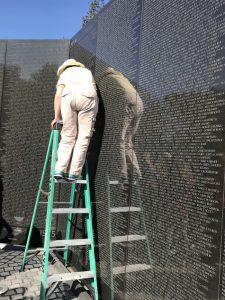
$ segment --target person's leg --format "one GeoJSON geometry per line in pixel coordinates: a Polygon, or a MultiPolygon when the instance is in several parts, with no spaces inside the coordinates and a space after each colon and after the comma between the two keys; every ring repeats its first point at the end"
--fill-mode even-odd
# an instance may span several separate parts
{"type": "Polygon", "coordinates": [[[62,97],[61,104],[61,112],[63,123],[63,127],[61,133],[61,140],[59,144],[58,153],[57,151],[58,157],[58,158],[55,169],[57,174],[61,172],[65,175],[68,171],[68,167],[70,162],[73,149],[76,141],[77,133],[77,113],[76,111],[72,111],[71,106],[71,95],[67,95],[69,96],[62,97]]]}
{"type": "Polygon", "coordinates": [[[83,110],[80,110],[78,114],[78,130],[77,139],[73,150],[73,154],[70,166],[69,172],[70,176],[80,176],[85,162],[86,156],[87,151],[94,128],[95,120],[98,109],[97,96],[92,98],[88,98],[84,96],[80,95],[80,98],[77,99],[77,103],[79,107],[83,106],[83,110]]]}
{"type": "Polygon", "coordinates": [[[125,150],[126,145],[126,141],[127,131],[130,125],[131,121],[131,117],[127,115],[124,119],[123,122],[122,126],[122,130],[119,143],[119,164],[120,174],[122,179],[127,179],[128,175],[127,167],[126,152],[126,148],[125,150]]]}
{"type": "Polygon", "coordinates": [[[130,122],[126,130],[125,143],[126,162],[132,165],[133,167],[133,171],[136,175],[141,176],[140,168],[139,165],[134,149],[133,141],[140,122],[143,111],[143,104],[141,99],[139,95],[138,94],[134,97],[136,97],[136,101],[135,105],[131,105],[129,109],[130,122]]]}
{"type": "Polygon", "coordinates": [[[126,132],[125,144],[126,162],[132,166],[133,166],[133,172],[137,174],[139,176],[141,176],[141,174],[138,162],[134,149],[133,140],[138,127],[140,121],[140,117],[137,118],[133,117],[126,132]]]}

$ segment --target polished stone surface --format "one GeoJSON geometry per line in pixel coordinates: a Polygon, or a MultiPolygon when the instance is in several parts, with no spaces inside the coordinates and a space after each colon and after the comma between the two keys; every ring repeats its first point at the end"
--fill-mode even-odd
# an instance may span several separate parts
{"type": "MultiPolygon", "coordinates": [[[[225,68],[225,28],[224,23],[225,7],[222,0],[214,1],[152,1],[144,0],[124,1],[114,0],[85,28],[72,38],[70,56],[82,61],[94,72],[99,91],[101,106],[96,128],[104,127],[103,133],[94,135],[92,142],[91,149],[99,152],[95,186],[93,206],[97,214],[96,220],[98,242],[102,245],[99,249],[99,268],[101,276],[103,299],[142,299],[209,300],[224,299],[225,287],[223,267],[224,231],[224,148],[225,68]],[[135,268],[136,265],[149,266],[145,268],[135,268]],[[133,211],[133,207],[141,208],[140,211],[133,211]],[[115,238],[124,242],[114,243],[115,238]],[[116,273],[119,267],[124,273],[116,273]]],[[[90,153],[90,161],[94,155],[90,153]]]]}

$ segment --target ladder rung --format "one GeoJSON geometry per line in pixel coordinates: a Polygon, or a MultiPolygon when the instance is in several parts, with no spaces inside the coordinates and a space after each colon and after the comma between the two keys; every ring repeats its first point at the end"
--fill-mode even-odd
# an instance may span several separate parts
{"type": "Polygon", "coordinates": [[[128,242],[140,240],[145,240],[146,238],[146,236],[142,235],[128,235],[124,236],[116,236],[111,238],[112,243],[128,242]]]}
{"type": "MultiPolygon", "coordinates": [[[[54,202],[54,204],[68,204],[68,202],[54,202]]],[[[48,204],[48,202],[46,201],[41,201],[43,202],[39,202],[39,204],[48,204]]]]}
{"type": "Polygon", "coordinates": [[[109,184],[114,185],[118,185],[119,183],[119,181],[117,180],[111,180],[110,179],[109,184]]]}
{"type": "MultiPolygon", "coordinates": [[[[44,251],[44,248],[37,248],[34,250],[30,250],[29,249],[28,253],[32,253],[32,251],[34,252],[35,250],[36,252],[39,251],[41,252],[44,251]]],[[[65,247],[60,248],[58,247],[56,248],[50,247],[50,250],[59,250],[57,251],[61,250],[65,250],[67,248],[65,247]]]]}
{"type": "Polygon", "coordinates": [[[142,264],[135,264],[133,265],[129,265],[125,266],[115,267],[113,269],[113,274],[115,275],[120,274],[133,272],[137,272],[146,270],[151,269],[151,266],[150,265],[142,264]]]}
{"type": "Polygon", "coordinates": [[[76,180],[76,184],[86,184],[88,182],[85,180],[76,180]]]}
{"type": "Polygon", "coordinates": [[[72,240],[61,240],[51,241],[50,243],[50,247],[71,246],[77,246],[90,245],[91,243],[89,239],[76,239],[72,240]]]}
{"type": "Polygon", "coordinates": [[[84,271],[82,272],[64,273],[60,274],[56,274],[52,275],[47,278],[47,284],[50,285],[51,283],[63,281],[79,280],[92,278],[94,277],[94,273],[91,271],[84,271]]]}
{"type": "Polygon", "coordinates": [[[65,214],[69,213],[80,214],[84,214],[88,213],[88,209],[86,208],[53,208],[52,213],[55,214],[65,214]]]}
{"type": "Polygon", "coordinates": [[[74,183],[79,184],[85,184],[88,182],[85,180],[77,180],[70,182],[67,181],[63,179],[55,179],[55,183],[70,184],[74,183]]]}
{"type": "Polygon", "coordinates": [[[112,207],[111,210],[112,213],[123,212],[130,212],[141,211],[141,208],[137,207],[112,207]]]}
{"type": "Polygon", "coordinates": [[[52,248],[51,246],[50,250],[53,250],[62,251],[66,249],[66,247],[63,247],[59,248],[61,247],[52,248]]]}

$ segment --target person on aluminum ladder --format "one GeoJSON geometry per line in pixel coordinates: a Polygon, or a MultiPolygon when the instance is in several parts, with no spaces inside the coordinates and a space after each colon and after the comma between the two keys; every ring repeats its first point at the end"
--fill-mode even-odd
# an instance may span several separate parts
{"type": "Polygon", "coordinates": [[[54,103],[55,118],[51,123],[51,127],[62,118],[63,126],[61,133],[61,139],[57,154],[58,158],[56,163],[55,172],[55,179],[64,179],[68,181],[74,181],[81,178],[82,169],[85,162],[87,151],[94,128],[96,117],[98,110],[98,101],[95,82],[91,72],[81,63],[73,59],[67,59],[58,69],[57,74],[59,77],[56,88],[54,103]]]}

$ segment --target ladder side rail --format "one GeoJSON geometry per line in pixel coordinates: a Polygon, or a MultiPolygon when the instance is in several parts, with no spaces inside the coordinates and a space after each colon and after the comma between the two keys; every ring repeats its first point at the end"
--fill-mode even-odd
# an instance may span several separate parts
{"type": "Polygon", "coordinates": [[[111,300],[114,300],[114,286],[113,269],[113,251],[112,247],[113,247],[111,239],[112,239],[112,235],[111,216],[111,204],[112,206],[111,199],[111,191],[110,182],[111,182],[109,178],[109,174],[107,174],[107,201],[108,207],[109,225],[109,252],[110,268],[109,272],[110,276],[110,282],[111,296],[111,300]]]}
{"type": "Polygon", "coordinates": [[[146,226],[144,214],[143,205],[140,193],[140,191],[139,187],[137,187],[138,193],[138,198],[141,210],[141,219],[144,229],[144,233],[146,237],[146,240],[148,253],[149,263],[151,267],[153,262],[152,263],[151,253],[150,244],[148,236],[148,234],[146,226]]]}
{"type": "Polygon", "coordinates": [[[86,220],[87,232],[88,238],[91,242],[90,246],[89,247],[89,251],[90,269],[94,275],[93,281],[92,281],[91,285],[94,289],[95,293],[95,300],[99,300],[98,295],[97,277],[96,262],[95,258],[94,245],[93,226],[92,219],[92,213],[90,195],[90,189],[89,182],[88,169],[87,160],[85,163],[84,170],[86,182],[84,189],[85,206],[88,210],[88,212],[86,220]]]}
{"type": "Polygon", "coordinates": [[[44,164],[41,179],[39,185],[38,191],[37,195],[34,209],[30,226],[27,240],[22,263],[20,270],[21,271],[23,271],[24,270],[27,254],[29,248],[30,242],[31,237],[35,219],[40,198],[41,192],[42,187],[44,182],[46,172],[49,158],[52,145],[53,141],[53,132],[51,132],[51,133],[48,146],[44,164]]]}
{"type": "Polygon", "coordinates": [[[54,197],[55,183],[54,174],[55,172],[56,156],[58,144],[59,134],[59,130],[55,129],[53,129],[53,138],[52,157],[51,161],[50,186],[50,193],[48,199],[47,213],[46,220],[45,232],[44,249],[43,257],[42,272],[41,285],[40,300],[45,300],[46,298],[46,286],[47,282],[48,264],[49,252],[50,244],[51,222],[52,224],[52,212],[54,197]]]}
{"type": "MultiPolygon", "coordinates": [[[[66,231],[65,240],[69,240],[70,239],[70,235],[72,223],[72,213],[68,213],[67,224],[66,231]]],[[[73,208],[74,204],[75,196],[76,184],[74,181],[71,186],[70,199],[69,208],[73,208]]],[[[68,262],[68,256],[69,250],[68,252],[68,247],[67,245],[64,251],[64,260],[66,266],[68,262]]]]}

